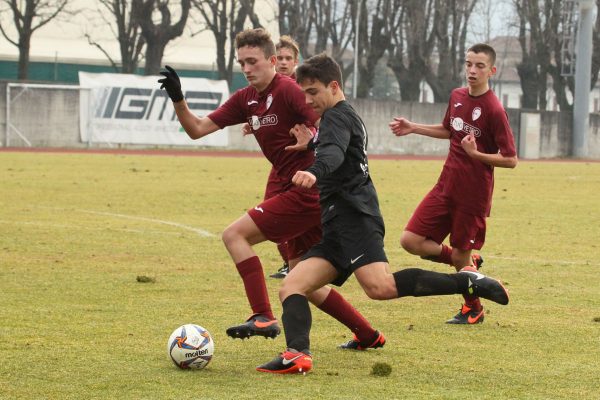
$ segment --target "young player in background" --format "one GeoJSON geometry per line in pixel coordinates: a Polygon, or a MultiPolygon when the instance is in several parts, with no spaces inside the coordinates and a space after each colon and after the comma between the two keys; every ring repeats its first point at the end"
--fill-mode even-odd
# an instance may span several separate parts
{"type": "MultiPolygon", "coordinates": [[[[499,282],[476,272],[470,265],[455,274],[445,274],[413,268],[391,273],[384,249],[384,222],[380,212],[377,194],[369,172],[367,153],[368,138],[364,123],[344,97],[340,67],[331,57],[321,54],[311,58],[297,69],[297,79],[306,95],[307,102],[322,117],[317,138],[316,159],[310,167],[296,172],[292,180],[296,186],[308,189],[318,185],[320,196],[323,237],[320,243],[311,248],[284,280],[280,292],[283,309],[282,320],[286,338],[286,350],[269,362],[257,367],[257,371],[283,374],[307,372],[312,369],[312,357],[310,350],[311,313],[307,297],[330,282],[341,286],[353,272],[366,294],[372,299],[385,300],[408,296],[425,296],[469,293],[481,296],[502,304],[508,304],[508,293],[499,282]]],[[[298,126],[294,131],[300,143],[310,136],[305,126],[298,126]]]]}
{"type": "MultiPolygon", "coordinates": [[[[284,35],[280,37],[279,42],[275,45],[277,62],[275,68],[278,73],[289,77],[295,81],[295,69],[299,61],[299,48],[296,42],[289,36],[284,35]]],[[[289,265],[287,255],[287,243],[277,243],[278,250],[283,260],[283,265],[274,273],[269,276],[273,278],[282,279],[289,273],[289,265]]],[[[278,180],[276,170],[272,169],[268,179],[271,180],[278,180]]],[[[244,133],[247,134],[251,133],[251,129],[247,123],[244,128],[244,133]]],[[[265,198],[271,197],[269,193],[265,193],[265,198]]]]}
{"type": "MultiPolygon", "coordinates": [[[[485,242],[486,219],[490,214],[494,177],[494,167],[513,168],[518,164],[513,136],[505,110],[489,86],[489,80],[496,72],[495,62],[496,54],[493,48],[486,44],[477,44],[468,49],[465,60],[466,87],[456,89],[452,92],[443,122],[438,125],[427,125],[415,123],[401,117],[394,118],[389,125],[395,136],[404,136],[413,133],[440,139],[449,139],[449,153],[437,183],[421,202],[410,219],[401,238],[401,246],[410,253],[432,261],[452,265],[458,270],[471,262],[478,268],[482,260],[480,256],[471,254],[472,250],[480,250],[485,242]],[[444,239],[450,235],[449,245],[443,244],[444,239]]],[[[478,296],[465,295],[465,303],[457,314],[446,322],[452,324],[474,324],[484,322],[484,311],[478,296]]]]}
{"type": "MultiPolygon", "coordinates": [[[[256,335],[275,338],[280,332],[279,325],[272,312],[261,262],[252,247],[267,240],[277,243],[287,242],[289,262],[292,267],[306,251],[321,239],[320,209],[317,190],[300,188],[293,185],[291,179],[296,170],[308,167],[314,161],[314,153],[310,151],[287,151],[286,147],[293,147],[297,141],[290,134],[291,128],[298,124],[315,124],[319,117],[305,102],[304,94],[295,82],[275,72],[275,47],[268,32],[263,29],[247,29],[236,36],[237,59],[250,86],[237,91],[215,111],[204,117],[199,117],[192,113],[184,99],[178,74],[170,67],[161,73],[165,77],[159,81],[173,102],[177,116],[186,133],[193,139],[198,139],[227,126],[248,122],[264,155],[271,163],[279,179],[269,180],[266,192],[273,195],[251,209],[227,227],[222,234],[223,241],[234,262],[243,282],[253,314],[244,323],[228,328],[225,333],[234,338],[245,338],[256,335]]],[[[351,340],[341,348],[360,349],[371,347],[381,347],[385,342],[383,335],[373,329],[366,319],[336,291],[326,287],[311,296],[311,301],[319,308],[347,326],[356,336],[357,340],[351,340]]]]}

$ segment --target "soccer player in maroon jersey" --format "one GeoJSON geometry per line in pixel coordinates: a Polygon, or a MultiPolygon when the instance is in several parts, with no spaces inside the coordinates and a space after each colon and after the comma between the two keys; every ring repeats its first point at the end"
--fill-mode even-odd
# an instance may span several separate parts
{"type": "MultiPolygon", "coordinates": [[[[295,81],[295,69],[299,61],[299,48],[296,42],[288,35],[284,35],[280,37],[279,42],[275,45],[277,62],[275,68],[278,73],[282,75],[288,76],[295,81]]],[[[271,278],[282,279],[289,273],[289,265],[287,257],[287,244],[285,243],[278,243],[277,246],[284,263],[276,272],[270,275],[271,278]]],[[[243,134],[250,134],[251,130],[249,125],[245,123],[243,130],[243,134]]],[[[273,168],[269,176],[269,180],[274,179],[278,179],[276,172],[273,168]]],[[[271,197],[267,192],[265,198],[271,197]]]]}
{"type": "MultiPolygon", "coordinates": [[[[410,219],[401,237],[401,245],[408,252],[433,261],[452,265],[458,270],[473,263],[478,268],[482,261],[480,256],[472,254],[472,250],[480,250],[485,242],[486,219],[490,214],[494,177],[494,167],[514,168],[518,162],[512,133],[505,110],[489,86],[489,80],[496,72],[495,62],[496,56],[495,50],[487,44],[476,44],[467,50],[465,61],[466,86],[452,91],[443,122],[438,125],[427,125],[415,123],[398,116],[388,125],[397,137],[413,133],[440,139],[449,139],[449,152],[437,183],[421,202],[410,219]],[[444,239],[449,235],[449,245],[443,244],[444,239]]],[[[452,324],[474,324],[484,322],[484,312],[479,297],[465,296],[465,303],[456,316],[446,322],[452,324]]]]}
{"type": "MultiPolygon", "coordinates": [[[[306,103],[303,92],[293,80],[276,73],[275,47],[268,32],[261,28],[244,30],[236,36],[237,59],[249,85],[237,91],[215,111],[204,117],[199,117],[192,113],[184,99],[179,78],[171,66],[161,73],[165,77],[159,80],[173,102],[176,113],[183,128],[192,139],[198,139],[227,126],[248,122],[253,133],[265,156],[271,163],[279,179],[269,180],[266,192],[272,196],[257,205],[228,226],[222,234],[222,239],[235,264],[242,279],[253,314],[242,324],[228,328],[225,333],[234,338],[245,338],[256,335],[275,338],[281,331],[272,311],[261,263],[253,249],[253,245],[269,240],[276,243],[287,242],[290,265],[294,266],[302,255],[321,239],[319,196],[316,189],[305,189],[294,186],[291,181],[294,173],[311,165],[314,159],[313,151],[289,151],[285,148],[295,146],[297,141],[289,132],[297,124],[315,124],[319,117],[306,103]]],[[[310,301],[319,308],[347,326],[358,339],[345,343],[343,348],[364,349],[375,339],[383,336],[335,290],[326,287],[311,296],[310,301]]]]}

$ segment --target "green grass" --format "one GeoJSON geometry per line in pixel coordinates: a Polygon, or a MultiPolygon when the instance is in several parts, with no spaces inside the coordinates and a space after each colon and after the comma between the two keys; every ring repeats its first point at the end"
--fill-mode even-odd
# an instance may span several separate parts
{"type": "MultiPolygon", "coordinates": [[[[503,279],[511,292],[511,304],[505,307],[487,303],[486,323],[478,326],[449,326],[442,323],[459,309],[462,297],[408,298],[382,303],[367,299],[353,278],[340,290],[389,338],[385,349],[358,353],[339,351],[335,346],[351,337],[346,329],[317,310],[313,312],[312,348],[316,367],[308,376],[273,376],[255,372],[253,367],[270,359],[285,346],[284,338],[237,341],[225,337],[225,328],[244,319],[250,312],[240,280],[219,238],[223,229],[262,198],[268,167],[264,159],[120,155],[11,153],[0,153],[0,398],[103,399],[232,398],[421,399],[567,399],[600,398],[600,247],[600,163],[523,162],[514,170],[497,170],[494,202],[484,249],[484,272],[503,279]],[[212,362],[204,371],[182,371],[175,368],[166,356],[166,340],[174,328],[188,322],[202,325],[212,333],[217,348],[212,362]],[[390,364],[390,376],[371,375],[375,363],[390,364]],[[137,282],[144,275],[155,282],[137,282]]],[[[413,210],[438,177],[442,161],[370,161],[387,227],[386,248],[393,270],[411,266],[450,272],[450,268],[411,257],[399,247],[399,235],[413,210]]],[[[256,247],[268,274],[281,266],[275,246],[268,243],[256,247]]],[[[280,281],[267,279],[275,314],[282,313],[276,292],[280,281]]]]}

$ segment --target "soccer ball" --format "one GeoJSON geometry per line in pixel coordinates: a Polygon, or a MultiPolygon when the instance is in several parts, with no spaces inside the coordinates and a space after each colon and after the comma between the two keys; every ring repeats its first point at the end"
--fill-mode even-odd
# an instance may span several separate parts
{"type": "Polygon", "coordinates": [[[202,369],[207,366],[212,358],[214,351],[214,343],[210,334],[207,330],[200,326],[192,324],[186,324],[175,329],[169,338],[167,345],[168,355],[175,365],[182,369],[202,369]]]}

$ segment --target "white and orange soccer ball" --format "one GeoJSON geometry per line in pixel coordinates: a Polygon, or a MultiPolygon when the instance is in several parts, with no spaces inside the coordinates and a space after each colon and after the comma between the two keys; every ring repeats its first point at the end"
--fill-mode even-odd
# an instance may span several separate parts
{"type": "Polygon", "coordinates": [[[176,366],[182,369],[202,369],[207,366],[213,357],[214,349],[214,343],[210,334],[207,330],[200,326],[192,324],[186,324],[175,329],[169,338],[167,345],[168,354],[170,358],[176,366]]]}

